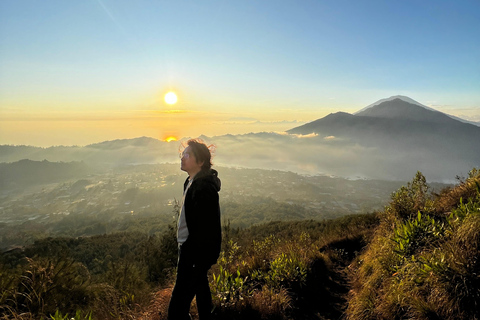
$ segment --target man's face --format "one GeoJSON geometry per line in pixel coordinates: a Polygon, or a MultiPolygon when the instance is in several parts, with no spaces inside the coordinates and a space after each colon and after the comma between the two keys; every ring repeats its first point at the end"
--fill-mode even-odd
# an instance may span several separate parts
{"type": "Polygon", "coordinates": [[[190,146],[187,146],[184,150],[181,157],[181,170],[186,171],[190,176],[194,175],[201,170],[203,163],[197,163],[197,161],[192,151],[191,150],[190,146]]]}

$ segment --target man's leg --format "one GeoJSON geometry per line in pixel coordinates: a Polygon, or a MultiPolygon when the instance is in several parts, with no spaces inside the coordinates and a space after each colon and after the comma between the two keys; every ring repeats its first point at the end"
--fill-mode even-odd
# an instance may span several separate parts
{"type": "Polygon", "coordinates": [[[179,250],[179,259],[177,267],[177,275],[175,285],[172,294],[168,310],[168,320],[191,320],[189,313],[191,303],[195,294],[195,284],[193,263],[191,258],[187,254],[182,254],[181,247],[179,250]]]}
{"type": "Polygon", "coordinates": [[[195,284],[195,289],[197,308],[199,316],[199,320],[207,320],[211,319],[212,304],[212,300],[210,288],[208,278],[208,271],[210,268],[210,266],[194,266],[195,284]]]}

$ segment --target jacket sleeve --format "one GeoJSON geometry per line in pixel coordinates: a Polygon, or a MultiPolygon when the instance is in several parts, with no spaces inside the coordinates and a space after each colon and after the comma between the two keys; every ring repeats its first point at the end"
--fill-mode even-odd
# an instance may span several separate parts
{"type": "Polygon", "coordinates": [[[190,250],[195,262],[199,264],[215,264],[219,256],[221,244],[221,227],[219,201],[218,193],[214,186],[210,183],[202,181],[197,181],[197,183],[194,182],[187,193],[185,203],[186,216],[189,233],[188,239],[184,244],[185,249],[190,250]]]}

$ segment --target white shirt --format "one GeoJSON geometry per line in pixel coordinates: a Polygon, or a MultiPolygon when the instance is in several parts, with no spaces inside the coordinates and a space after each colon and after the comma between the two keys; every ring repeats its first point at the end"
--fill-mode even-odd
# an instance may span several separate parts
{"type": "Polygon", "coordinates": [[[189,234],[186,221],[185,212],[185,196],[187,192],[193,181],[193,179],[191,179],[187,185],[183,194],[181,208],[180,214],[178,222],[177,235],[177,241],[179,244],[183,244],[187,239],[189,234]]]}

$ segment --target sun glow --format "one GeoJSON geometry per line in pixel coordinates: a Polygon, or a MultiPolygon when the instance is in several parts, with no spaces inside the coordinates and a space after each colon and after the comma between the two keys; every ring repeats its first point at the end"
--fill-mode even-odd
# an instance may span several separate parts
{"type": "Polygon", "coordinates": [[[168,142],[177,141],[177,138],[173,136],[169,136],[165,138],[164,141],[168,142]]]}
{"type": "Polygon", "coordinates": [[[170,91],[165,95],[164,99],[167,104],[175,104],[177,101],[177,96],[174,92],[170,91]]]}

